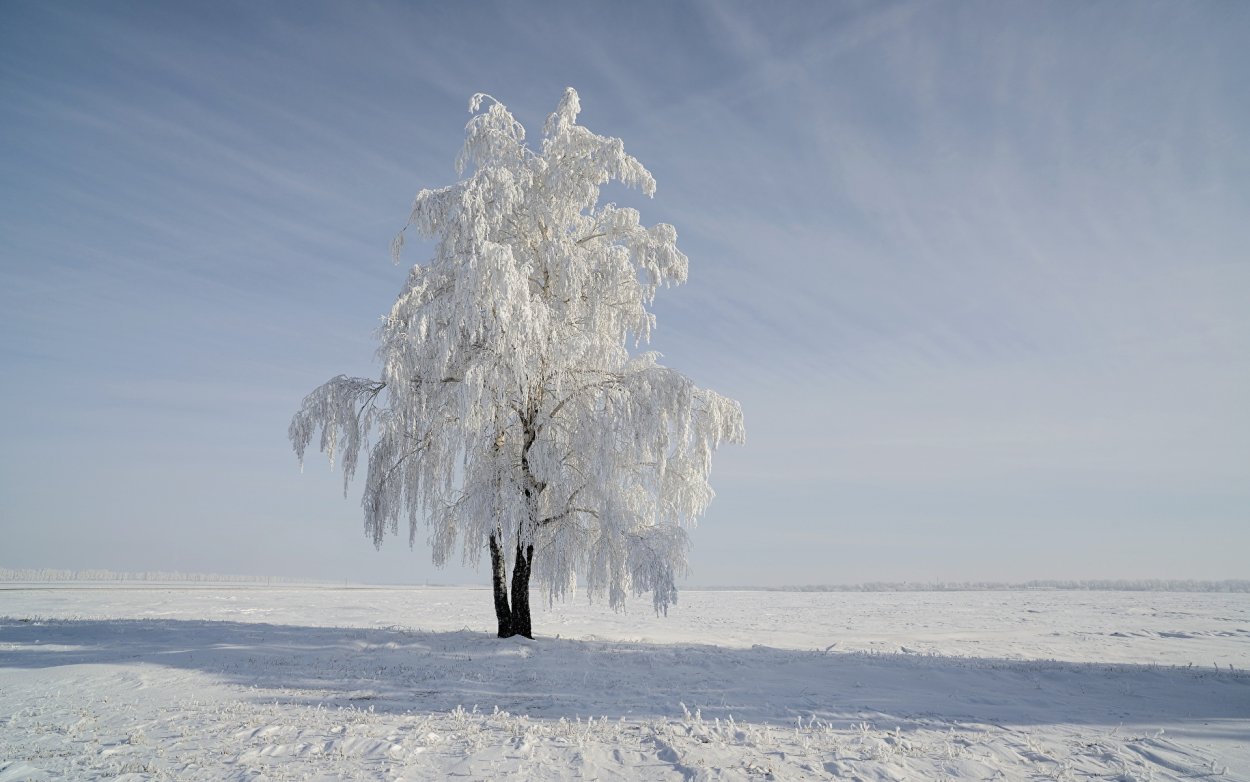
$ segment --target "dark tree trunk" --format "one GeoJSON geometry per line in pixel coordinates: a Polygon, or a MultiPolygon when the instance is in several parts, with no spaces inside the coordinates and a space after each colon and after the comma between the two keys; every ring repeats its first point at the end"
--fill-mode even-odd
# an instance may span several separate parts
{"type": "Polygon", "coordinates": [[[533,545],[528,545],[523,549],[518,541],[512,577],[511,611],[511,628],[513,633],[532,639],[531,618],[529,599],[529,586],[533,553],[533,545]]]}
{"type": "Polygon", "coordinates": [[[533,424],[537,413],[537,402],[532,398],[526,412],[520,416],[523,429],[523,439],[520,456],[520,465],[524,479],[522,487],[530,517],[519,529],[512,576],[511,601],[511,626],[513,633],[532,639],[531,618],[529,599],[529,588],[534,547],[531,541],[522,546],[522,541],[527,535],[532,540],[536,496],[545,489],[545,485],[535,479],[529,465],[528,454],[536,439],[539,429],[533,424]]]}
{"type": "MultiPolygon", "coordinates": [[[[492,534],[489,540],[491,557],[494,604],[498,625],[498,637],[503,638],[510,637],[516,634],[513,623],[512,610],[509,605],[506,570],[506,562],[497,534],[492,534]]],[[[529,625],[527,621],[527,634],[529,625]]]]}

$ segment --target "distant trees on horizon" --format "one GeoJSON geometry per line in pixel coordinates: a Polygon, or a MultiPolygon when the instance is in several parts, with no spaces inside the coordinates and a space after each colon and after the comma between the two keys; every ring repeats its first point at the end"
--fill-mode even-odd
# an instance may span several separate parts
{"type": "Polygon", "coordinates": [[[35,583],[76,582],[151,582],[194,583],[257,584],[299,584],[324,583],[311,579],[276,576],[264,576],[206,573],[185,573],[173,571],[120,572],[101,569],[76,570],[43,568],[35,569],[16,569],[0,568],[0,582],[30,582],[35,583]]]}
{"type": "MultiPolygon", "coordinates": [[[[755,591],[804,592],[894,592],[1051,590],[1058,591],[1121,591],[1219,593],[1250,593],[1250,580],[1122,579],[1092,579],[1088,580],[1035,580],[1018,583],[983,581],[947,582],[867,582],[862,584],[767,587],[752,586],[722,587],[689,587],[693,590],[725,590],[738,589],[755,591]]],[[[265,576],[164,571],[125,572],[96,569],[78,570],[45,568],[31,569],[0,568],[0,583],[118,582],[189,583],[221,584],[334,585],[346,582],[280,576],[265,576]]]]}
{"type": "Polygon", "coordinates": [[[1125,579],[1069,579],[1065,580],[1033,580],[1022,582],[971,581],[959,582],[868,582],[863,584],[786,586],[764,588],[770,591],[822,592],[912,592],[935,591],[993,591],[1026,590],[1211,592],[1250,592],[1250,580],[1125,579]]]}

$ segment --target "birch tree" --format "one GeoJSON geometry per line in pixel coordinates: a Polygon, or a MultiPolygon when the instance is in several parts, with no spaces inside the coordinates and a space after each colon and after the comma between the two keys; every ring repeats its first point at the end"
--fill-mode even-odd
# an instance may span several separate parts
{"type": "Polygon", "coordinates": [[[660,364],[658,354],[641,350],[656,323],[649,308],[658,289],[686,281],[688,261],[670,224],[642,225],[637,210],[600,202],[600,187],[613,180],[653,196],[655,179],[616,139],[598,135],[577,124],[579,97],[570,87],[545,125],[539,150],[527,147],[524,128],[503,105],[486,95],[473,95],[456,185],[420,192],[392,248],[397,264],[408,229],[437,242],[433,259],[414,267],[379,331],[380,378],[335,377],[306,396],[288,432],[301,465],[313,438],[332,464],[340,461],[346,494],[364,454],[366,470],[362,500],[365,530],[376,546],[406,525],[410,546],[424,525],[438,566],[458,552],[473,566],[489,551],[498,636],[531,636],[530,593],[532,580],[548,601],[566,598],[577,584],[619,609],[628,595],[650,594],[656,611],[665,611],[677,599],[676,580],[686,570],[687,531],[714,497],[708,481],[713,451],[722,443],[744,440],[741,406],[660,364]]]}

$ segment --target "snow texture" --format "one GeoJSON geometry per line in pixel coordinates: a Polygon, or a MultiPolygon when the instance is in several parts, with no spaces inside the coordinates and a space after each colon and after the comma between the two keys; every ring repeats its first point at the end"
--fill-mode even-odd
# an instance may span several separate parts
{"type": "MultiPolygon", "coordinates": [[[[365,529],[377,546],[406,520],[410,544],[425,521],[434,561],[442,565],[459,549],[467,563],[476,565],[491,539],[506,553],[534,546],[534,573],[549,602],[566,597],[578,582],[619,609],[628,594],[650,593],[659,612],[676,600],[676,579],[686,571],[687,528],[703,513],[714,495],[708,481],[712,452],[723,442],[740,442],[745,437],[740,406],[658,363],[658,354],[628,350],[648,340],[655,321],[649,307],[659,287],[685,282],[688,263],[671,225],[642,226],[637,210],[599,203],[600,187],[613,180],[653,195],[655,179],[617,140],[578,126],[579,98],[570,88],[545,125],[540,152],[526,146],[524,129],[501,103],[476,94],[457,170],[471,175],[454,185],[417,194],[408,225],[437,242],[432,262],[414,266],[379,335],[380,380],[338,376],[309,394],[290,425],[290,439],[301,460],[318,430],[320,451],[342,463],[345,494],[364,451],[368,453],[363,501],[365,529]]],[[[396,261],[403,244],[403,231],[395,242],[396,261]]]]}
{"type": "Polygon", "coordinates": [[[578,602],[541,611],[541,624],[559,631],[555,638],[495,640],[484,590],[443,588],[135,587],[3,588],[0,624],[0,780],[577,779],[1143,780],[1250,779],[1250,600],[1246,594],[1004,592],[825,594],[690,591],[669,618],[623,616],[578,602]]]}

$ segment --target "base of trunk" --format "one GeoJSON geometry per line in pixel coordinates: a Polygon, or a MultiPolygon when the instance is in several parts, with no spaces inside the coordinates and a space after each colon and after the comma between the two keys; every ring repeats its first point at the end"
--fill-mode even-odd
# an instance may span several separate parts
{"type": "Polygon", "coordinates": [[[518,542],[513,572],[512,585],[512,604],[511,619],[512,631],[516,634],[532,639],[531,618],[529,599],[529,586],[533,553],[533,546],[529,545],[523,550],[518,542]]]}
{"type": "Polygon", "coordinates": [[[532,567],[533,545],[522,548],[518,543],[511,581],[511,601],[509,594],[505,558],[499,540],[500,535],[496,533],[491,535],[489,540],[491,556],[493,597],[498,629],[498,637],[505,638],[517,635],[532,639],[531,616],[529,601],[529,585],[532,567]]]}
{"type": "Polygon", "coordinates": [[[510,637],[515,634],[512,623],[512,613],[508,598],[506,574],[506,564],[498,538],[496,534],[492,534],[489,539],[492,567],[492,579],[494,604],[498,625],[498,637],[503,638],[510,637]]]}

